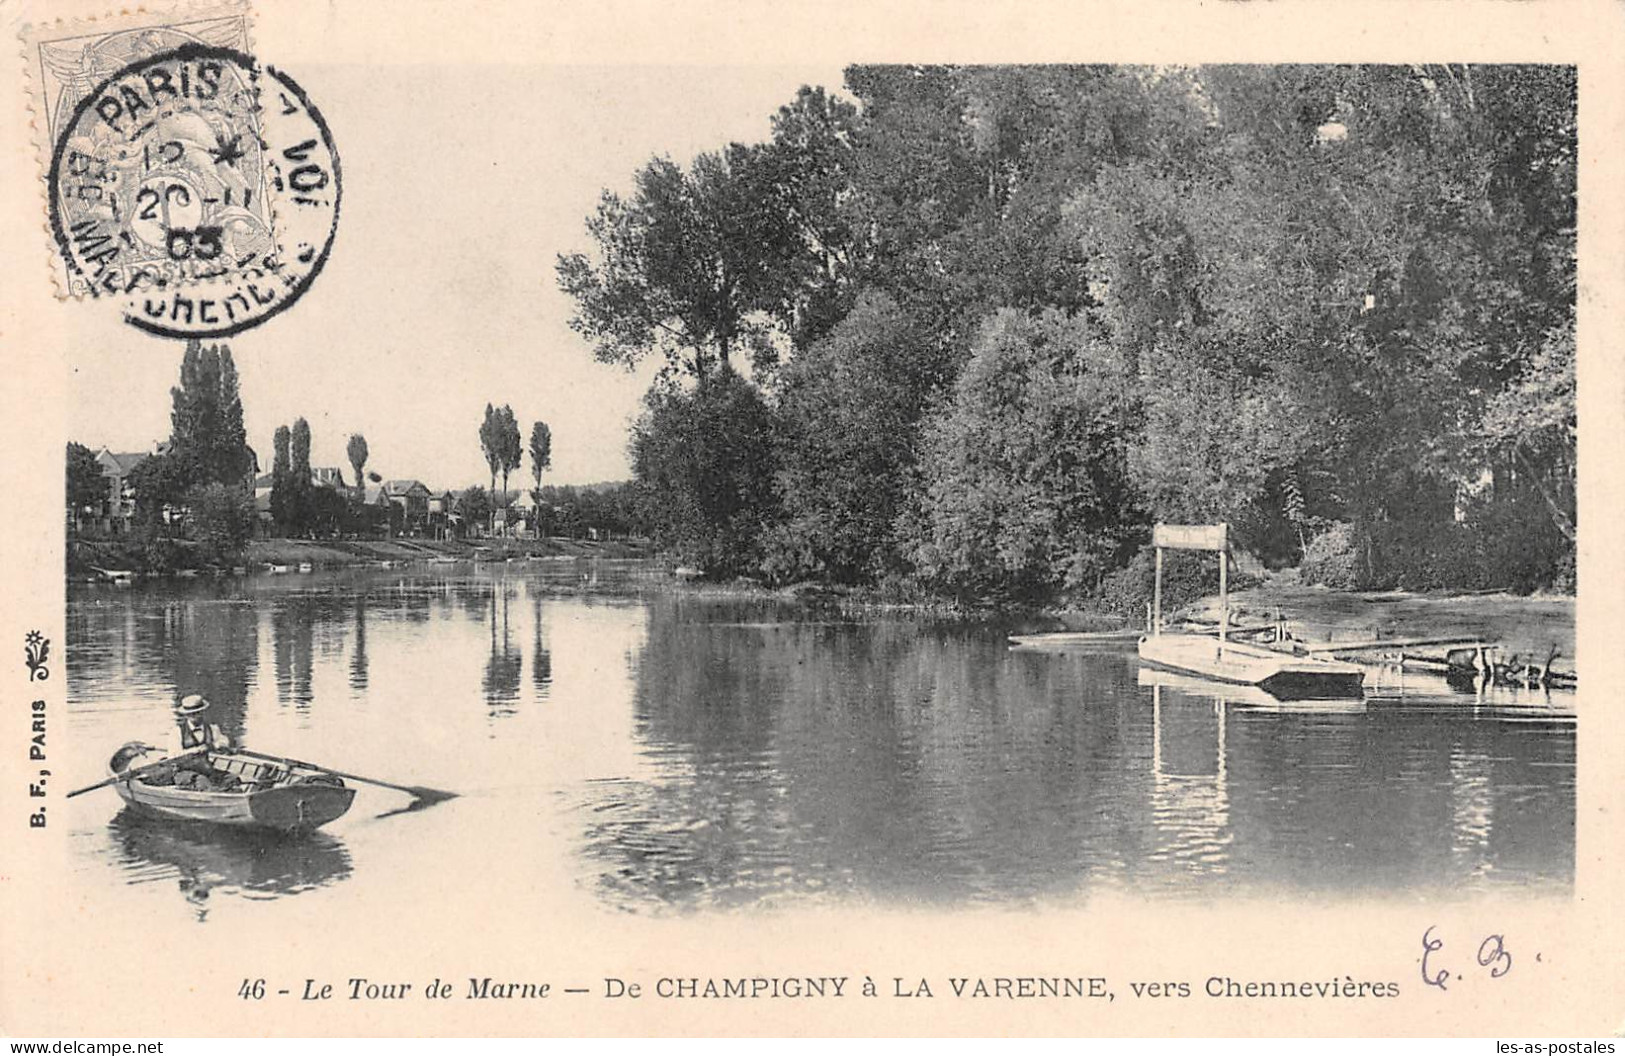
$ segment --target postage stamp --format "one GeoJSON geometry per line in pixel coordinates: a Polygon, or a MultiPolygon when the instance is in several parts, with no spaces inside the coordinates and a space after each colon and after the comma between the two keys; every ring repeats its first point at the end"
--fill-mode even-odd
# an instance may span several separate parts
{"type": "Polygon", "coordinates": [[[95,23],[93,30],[33,28],[25,36],[36,76],[36,135],[44,158],[45,202],[59,296],[118,303],[127,322],[155,334],[186,338],[227,336],[257,325],[291,306],[321,272],[336,233],[341,186],[338,155],[327,123],[294,78],[249,54],[247,15],[240,12],[162,24],[95,23]]]}

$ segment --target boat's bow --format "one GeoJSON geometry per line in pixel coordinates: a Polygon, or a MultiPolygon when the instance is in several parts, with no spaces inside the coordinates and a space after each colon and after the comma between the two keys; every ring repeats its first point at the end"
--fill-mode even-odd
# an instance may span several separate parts
{"type": "Polygon", "coordinates": [[[1143,661],[1166,669],[1230,683],[1257,686],[1283,698],[1345,697],[1361,695],[1365,671],[1356,665],[1309,656],[1298,656],[1244,643],[1230,642],[1197,635],[1164,634],[1141,637],[1137,652],[1143,661]]]}

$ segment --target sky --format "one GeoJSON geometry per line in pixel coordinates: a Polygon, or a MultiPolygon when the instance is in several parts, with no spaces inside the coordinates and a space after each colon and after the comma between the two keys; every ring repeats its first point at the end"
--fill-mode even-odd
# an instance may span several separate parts
{"type": "MultiPolygon", "coordinates": [[[[227,341],[239,369],[249,442],[269,470],[274,429],[303,415],[312,427],[312,464],[348,467],[344,447],[351,432],[363,433],[370,447],[369,472],[420,479],[434,488],[461,487],[488,479],[477,435],[486,402],[512,405],[524,440],[538,418],[552,427],[553,466],[543,483],[577,484],[628,478],[627,431],[658,362],[634,373],[595,361],[588,343],[567,327],[573,305],[555,286],[557,254],[592,248],[583,224],[604,188],[629,191],[633,173],[652,156],[667,155],[685,164],[698,152],[769,136],[771,115],[804,84],[841,85],[840,67],[375,66],[324,64],[288,69],[329,121],[345,179],[338,231],[328,265],[295,307],[227,341]]],[[[177,382],[182,346],[128,328],[96,303],[69,306],[79,313],[69,405],[68,436],[94,449],[146,450],[169,434],[169,388],[177,382]]]]}

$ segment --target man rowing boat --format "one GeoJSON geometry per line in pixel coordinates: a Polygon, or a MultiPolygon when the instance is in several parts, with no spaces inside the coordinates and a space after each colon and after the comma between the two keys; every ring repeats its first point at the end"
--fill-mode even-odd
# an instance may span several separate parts
{"type": "Polygon", "coordinates": [[[231,740],[215,723],[199,723],[197,717],[208,711],[210,703],[200,695],[192,694],[183,698],[177,710],[179,750],[170,754],[178,754],[200,748],[212,751],[229,749],[233,747],[231,740]]]}
{"type": "Polygon", "coordinates": [[[200,722],[197,718],[209,710],[210,703],[200,695],[192,694],[183,698],[177,710],[177,728],[172,738],[170,755],[174,763],[147,778],[149,783],[171,784],[175,787],[199,791],[229,791],[240,783],[235,776],[222,774],[215,770],[209,758],[209,753],[229,750],[235,746],[217,724],[200,722]]]}

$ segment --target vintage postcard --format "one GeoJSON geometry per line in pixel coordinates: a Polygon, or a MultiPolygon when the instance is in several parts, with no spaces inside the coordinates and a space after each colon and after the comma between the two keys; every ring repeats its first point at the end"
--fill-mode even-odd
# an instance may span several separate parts
{"type": "Polygon", "coordinates": [[[147,3],[31,0],[0,5],[5,461],[0,642],[0,1034],[10,1037],[701,1035],[1468,1035],[1567,1038],[1602,1053],[1625,1024],[1620,887],[1619,562],[1625,11],[1616,4],[1068,5],[147,3]]]}

